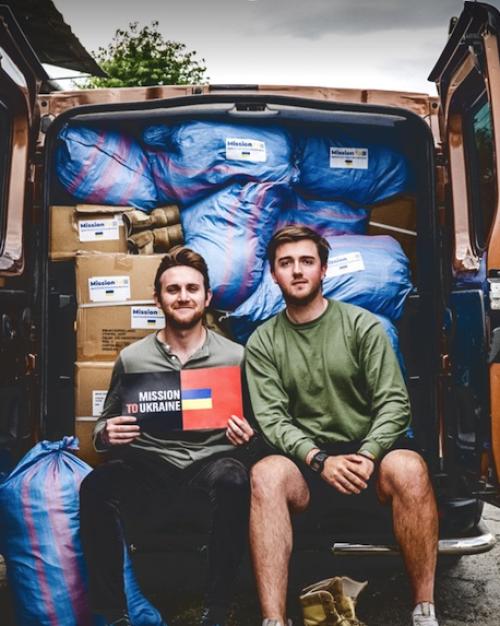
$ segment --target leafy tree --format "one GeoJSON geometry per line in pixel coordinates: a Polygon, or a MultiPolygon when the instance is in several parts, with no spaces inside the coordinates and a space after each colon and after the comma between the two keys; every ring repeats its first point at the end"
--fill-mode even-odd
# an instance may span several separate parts
{"type": "Polygon", "coordinates": [[[186,45],[182,43],[165,39],[158,29],[159,21],[153,21],[150,25],[139,29],[138,22],[129,23],[128,30],[117,29],[109,48],[100,47],[94,55],[98,63],[108,75],[108,78],[92,77],[83,85],[86,88],[140,86],[186,84],[199,84],[207,81],[205,63],[204,59],[197,59],[197,52],[187,50],[186,45]]]}

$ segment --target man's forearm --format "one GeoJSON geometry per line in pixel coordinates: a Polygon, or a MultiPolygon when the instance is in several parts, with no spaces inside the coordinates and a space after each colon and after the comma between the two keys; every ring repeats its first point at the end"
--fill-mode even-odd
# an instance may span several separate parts
{"type": "Polygon", "coordinates": [[[256,414],[256,419],[265,438],[271,446],[286,454],[305,462],[310,451],[318,447],[313,439],[308,435],[299,427],[292,423],[291,418],[287,416],[277,418],[262,417],[256,414]]]}
{"type": "Polygon", "coordinates": [[[314,457],[316,453],[320,451],[320,448],[314,447],[316,448],[312,448],[307,454],[305,459],[305,463],[310,466],[312,458],[314,457]]]}

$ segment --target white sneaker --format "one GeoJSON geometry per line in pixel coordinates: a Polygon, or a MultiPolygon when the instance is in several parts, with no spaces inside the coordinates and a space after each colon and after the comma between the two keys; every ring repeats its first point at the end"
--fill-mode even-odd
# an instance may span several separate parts
{"type": "Polygon", "coordinates": [[[416,605],[412,615],[412,626],[439,626],[438,622],[436,618],[435,613],[434,604],[427,602],[423,602],[416,605]]]}

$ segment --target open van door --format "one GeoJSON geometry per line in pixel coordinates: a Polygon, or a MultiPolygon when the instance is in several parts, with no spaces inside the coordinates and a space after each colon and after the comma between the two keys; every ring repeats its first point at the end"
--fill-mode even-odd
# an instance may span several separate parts
{"type": "Polygon", "coordinates": [[[29,170],[29,160],[34,150],[34,124],[36,120],[36,99],[42,81],[47,81],[48,77],[15,20],[9,8],[0,4],[0,140],[1,144],[0,191],[1,202],[0,207],[1,220],[0,241],[0,272],[2,276],[20,275],[23,271],[24,265],[22,238],[24,213],[26,197],[30,192],[29,183],[32,179],[29,170]]]}
{"type": "Polygon", "coordinates": [[[38,314],[37,293],[37,249],[40,239],[37,223],[38,217],[33,208],[33,190],[34,156],[38,121],[36,98],[41,85],[48,77],[20,29],[9,8],[0,5],[0,474],[6,452],[19,452],[22,442],[28,443],[33,432],[31,402],[35,398],[34,353],[35,340],[34,323],[38,314]]]}
{"type": "Polygon", "coordinates": [[[499,209],[500,143],[500,58],[499,51],[500,13],[494,7],[478,2],[465,2],[461,16],[453,22],[448,41],[428,80],[436,82],[441,101],[441,129],[444,156],[448,177],[444,195],[445,203],[444,236],[449,235],[449,264],[444,299],[443,416],[442,443],[445,472],[483,499],[499,504],[500,450],[500,213],[499,209]]]}

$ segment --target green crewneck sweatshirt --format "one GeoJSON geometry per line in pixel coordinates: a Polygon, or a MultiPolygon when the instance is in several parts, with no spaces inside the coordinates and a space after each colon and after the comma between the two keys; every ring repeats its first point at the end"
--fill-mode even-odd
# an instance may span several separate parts
{"type": "Polygon", "coordinates": [[[407,391],[394,351],[383,328],[374,315],[359,307],[330,300],[324,313],[313,321],[302,324],[292,324],[284,311],[261,326],[253,333],[246,347],[246,371],[254,414],[267,440],[282,452],[304,461],[310,450],[323,444],[359,441],[359,451],[366,451],[379,459],[407,429],[410,422],[410,409],[407,391]]]}

